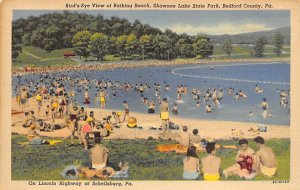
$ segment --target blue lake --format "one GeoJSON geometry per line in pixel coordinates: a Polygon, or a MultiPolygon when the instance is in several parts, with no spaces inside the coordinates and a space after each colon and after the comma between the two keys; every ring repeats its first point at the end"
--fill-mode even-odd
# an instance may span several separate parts
{"type": "MultiPolygon", "coordinates": [[[[176,87],[179,85],[187,85],[190,91],[186,94],[182,94],[182,103],[178,103],[179,114],[171,117],[177,117],[192,118],[214,120],[223,120],[249,122],[254,122],[268,124],[290,125],[290,121],[289,104],[286,108],[280,107],[280,90],[284,89],[286,91],[290,91],[290,64],[284,63],[261,63],[257,64],[247,63],[232,63],[228,64],[200,65],[190,65],[167,67],[152,67],[129,69],[117,69],[110,71],[81,71],[57,72],[50,75],[58,80],[63,74],[74,79],[85,79],[98,81],[102,80],[109,81],[118,81],[122,84],[129,81],[133,86],[147,83],[151,88],[143,92],[143,96],[149,99],[156,99],[155,95],[155,88],[154,84],[160,84],[161,88],[160,94],[162,98],[167,96],[171,110],[173,105],[177,100],[177,91],[176,87]],[[196,109],[196,100],[193,99],[192,88],[200,89],[204,92],[208,89],[222,89],[224,93],[224,97],[220,103],[220,108],[214,108],[214,104],[211,100],[208,102],[213,108],[212,113],[206,113],[204,109],[205,105],[203,97],[200,98],[200,109],[196,109]],[[241,90],[247,94],[248,98],[245,100],[240,100],[236,101],[233,96],[226,95],[229,87],[234,88],[235,92],[241,90]],[[267,98],[269,105],[270,118],[265,119],[261,117],[262,109],[260,105],[263,98],[267,98]],[[256,83],[265,91],[260,94],[253,93],[256,83]],[[167,92],[164,87],[168,83],[171,89],[167,92]],[[252,117],[248,116],[250,111],[255,112],[252,117]]],[[[108,95],[106,109],[123,109],[122,102],[126,100],[129,104],[130,110],[136,112],[147,113],[148,107],[143,104],[140,93],[132,89],[128,91],[121,89],[114,90],[107,89],[108,95]],[[117,91],[117,96],[111,95],[117,91]]],[[[20,81],[15,77],[13,77],[13,91],[18,83],[28,84],[32,81],[34,83],[45,83],[45,81],[40,81],[41,74],[23,76],[20,81]]],[[[89,93],[91,100],[94,100],[98,87],[91,81],[88,85],[90,89],[89,93]]],[[[79,105],[83,105],[84,90],[76,93],[76,100],[79,105]]],[[[62,81],[68,92],[70,88],[68,81],[62,81]]],[[[92,102],[88,107],[100,107],[92,102]]],[[[159,105],[156,104],[156,114],[159,110],[159,105]]],[[[34,90],[34,84],[30,90],[34,90]]],[[[75,89],[79,87],[75,84],[75,89]]]]}

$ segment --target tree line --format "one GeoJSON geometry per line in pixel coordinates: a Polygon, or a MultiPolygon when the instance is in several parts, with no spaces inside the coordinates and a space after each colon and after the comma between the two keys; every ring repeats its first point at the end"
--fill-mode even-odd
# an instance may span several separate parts
{"type": "MultiPolygon", "coordinates": [[[[12,22],[12,57],[16,58],[22,50],[22,45],[39,47],[48,52],[56,49],[69,48],[73,48],[77,55],[86,59],[91,56],[95,57],[98,60],[103,60],[103,57],[108,54],[120,56],[123,59],[131,58],[148,59],[157,59],[168,60],[176,58],[188,58],[192,57],[207,58],[213,54],[214,46],[211,42],[210,38],[203,34],[195,36],[184,34],[179,35],[168,29],[163,32],[159,29],[146,24],[142,24],[138,19],[131,23],[125,18],[113,17],[109,18],[105,18],[100,13],[96,16],[90,15],[85,13],[81,13],[65,11],[61,13],[56,12],[42,15],[38,17],[29,17],[25,19],[22,18],[12,22]]],[[[231,41],[224,41],[223,48],[224,52],[230,56],[232,49],[231,41]]],[[[278,47],[278,52],[281,52],[282,47],[278,47]]]]}

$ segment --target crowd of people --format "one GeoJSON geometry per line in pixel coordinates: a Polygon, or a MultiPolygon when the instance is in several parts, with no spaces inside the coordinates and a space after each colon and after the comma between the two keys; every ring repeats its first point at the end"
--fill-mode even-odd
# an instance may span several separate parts
{"type": "Polygon", "coordinates": [[[275,175],[277,170],[276,157],[272,149],[265,145],[265,141],[263,137],[257,136],[254,140],[257,146],[258,150],[256,153],[248,145],[248,140],[244,139],[239,139],[239,149],[236,156],[235,163],[231,166],[221,171],[221,158],[217,156],[217,151],[215,146],[215,142],[206,142],[205,148],[207,155],[200,159],[198,155],[196,145],[195,147],[191,140],[188,146],[186,155],[183,160],[183,179],[193,180],[202,178],[209,181],[219,180],[222,174],[226,180],[230,176],[237,176],[243,179],[251,179],[260,173],[267,177],[271,178],[275,175]]]}
{"type": "MultiPolygon", "coordinates": [[[[98,105],[100,109],[105,109],[107,105],[114,97],[125,98],[119,95],[124,92],[133,91],[141,97],[141,102],[148,110],[148,114],[158,113],[157,108],[159,106],[159,116],[161,120],[161,128],[165,134],[170,132],[170,117],[181,114],[180,106],[183,96],[188,96],[194,100],[196,110],[197,109],[203,108],[207,114],[211,114],[214,109],[218,109],[222,101],[226,95],[233,98],[237,101],[247,100],[248,96],[242,89],[237,90],[231,87],[227,89],[227,94],[223,92],[223,88],[210,88],[206,89],[194,88],[190,89],[188,85],[179,85],[173,88],[169,83],[160,84],[156,83],[152,84],[145,83],[139,84],[135,84],[128,82],[113,81],[109,79],[96,80],[92,78],[85,73],[67,71],[63,74],[43,72],[34,74],[35,79],[17,75],[14,88],[16,99],[21,110],[25,112],[25,118],[22,124],[23,127],[28,128],[28,140],[29,144],[48,144],[39,134],[39,130],[52,131],[57,128],[57,119],[64,119],[64,123],[60,124],[59,128],[67,127],[70,132],[70,146],[76,146],[75,140],[77,136],[80,141],[76,144],[82,145],[85,151],[89,149],[89,143],[91,136],[94,140],[95,146],[90,149],[91,167],[102,172],[106,165],[109,154],[109,150],[101,144],[101,139],[109,135],[111,131],[118,128],[120,124],[129,122],[130,109],[128,101],[124,100],[122,104],[122,111],[114,111],[109,115],[96,118],[94,111],[87,112],[85,108],[93,102],[98,105]],[[167,98],[162,98],[161,91],[173,92],[177,98],[171,109],[167,98]],[[35,101],[36,113],[31,110],[26,109],[30,98],[35,101]],[[154,93],[150,96],[146,98],[145,92],[150,91],[154,93]],[[79,99],[82,99],[83,106],[81,107],[79,99]],[[90,92],[97,92],[91,96],[90,92]],[[203,101],[206,106],[201,106],[203,101]]],[[[187,131],[187,126],[182,126],[183,131],[180,134],[177,139],[180,145],[187,148],[186,156],[183,161],[184,165],[183,179],[198,179],[202,172],[204,180],[218,180],[222,173],[226,178],[231,175],[236,175],[242,178],[251,178],[260,172],[267,176],[272,177],[276,171],[276,161],[275,156],[271,149],[264,145],[264,140],[261,136],[254,139],[257,144],[259,150],[256,154],[248,145],[247,140],[243,139],[239,140],[240,149],[237,154],[236,163],[232,166],[220,172],[221,158],[216,156],[216,149],[214,143],[209,142],[204,146],[208,156],[201,159],[198,158],[197,150],[203,149],[202,142],[198,134],[198,130],[194,128],[192,136],[187,131]]],[[[280,90],[280,105],[283,107],[288,107],[289,90],[280,90]]],[[[262,110],[261,116],[266,119],[271,115],[268,113],[269,107],[267,98],[263,98],[260,106],[262,110]]],[[[254,89],[254,93],[260,94],[264,91],[257,84],[254,89]]],[[[251,110],[249,115],[254,114],[251,110]]],[[[109,172],[111,176],[113,172],[109,172]]],[[[136,126],[136,121],[133,126],[136,126]]]]}

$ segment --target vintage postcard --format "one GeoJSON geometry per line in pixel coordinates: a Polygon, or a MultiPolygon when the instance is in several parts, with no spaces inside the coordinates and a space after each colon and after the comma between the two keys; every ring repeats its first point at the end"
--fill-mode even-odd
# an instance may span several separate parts
{"type": "Polygon", "coordinates": [[[160,189],[250,189],[259,188],[295,190],[300,188],[299,175],[299,100],[299,70],[300,4],[299,0],[289,0],[282,2],[269,0],[255,1],[206,0],[202,1],[149,1],[66,0],[62,1],[14,0],[3,0],[0,7],[1,97],[0,102],[1,112],[1,165],[0,189],[6,190],[25,189],[160,189]]]}

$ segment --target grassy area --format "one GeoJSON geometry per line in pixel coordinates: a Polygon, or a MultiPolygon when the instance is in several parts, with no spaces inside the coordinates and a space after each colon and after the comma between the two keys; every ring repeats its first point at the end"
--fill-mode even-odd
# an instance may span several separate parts
{"type": "MultiPolygon", "coordinates": [[[[156,150],[156,144],[171,144],[176,142],[159,140],[106,140],[102,143],[110,150],[109,165],[115,168],[120,161],[125,161],[129,162],[130,168],[130,180],[181,180],[183,167],[182,160],[184,156],[173,153],[161,153],[156,150]]],[[[69,147],[69,140],[63,140],[63,143],[54,146],[44,145],[38,146],[18,145],[19,142],[26,141],[26,137],[19,135],[12,135],[12,180],[61,180],[60,172],[68,165],[81,162],[81,165],[88,166],[89,162],[88,154],[81,147],[77,146],[69,147]]],[[[256,176],[255,180],[289,180],[290,176],[290,142],[287,138],[280,140],[273,140],[267,141],[267,145],[273,149],[277,157],[278,165],[277,175],[270,179],[260,175],[256,176]]],[[[221,170],[233,164],[236,154],[236,150],[223,149],[219,149],[217,153],[222,159],[221,170]]],[[[216,142],[220,144],[235,144],[238,142],[231,140],[216,142]]],[[[249,145],[255,150],[258,150],[252,141],[249,145]]],[[[237,177],[231,177],[226,180],[241,180],[237,177]]],[[[205,152],[198,155],[201,158],[205,156],[205,152]]],[[[222,176],[221,180],[225,180],[222,176]]]]}
{"type": "MultiPolygon", "coordinates": [[[[249,46],[241,45],[233,45],[232,53],[230,54],[249,54],[250,56],[250,52],[253,52],[253,47],[248,45],[249,46]]],[[[226,53],[222,50],[222,46],[220,45],[215,45],[213,55],[223,55],[226,53]]],[[[266,45],[264,48],[264,53],[271,54],[269,53],[273,54],[274,52],[274,47],[271,45],[266,45]]],[[[284,46],[283,49],[283,51],[288,52],[290,52],[290,50],[289,46],[284,46]]],[[[244,59],[244,56],[248,57],[246,56],[248,55],[239,55],[242,56],[244,59]]]]}
{"type": "Polygon", "coordinates": [[[104,57],[104,61],[119,61],[122,59],[118,56],[112,55],[107,55],[104,57]]]}
{"type": "Polygon", "coordinates": [[[77,62],[74,61],[68,58],[64,58],[63,55],[64,52],[69,52],[73,50],[68,48],[64,49],[54,50],[49,53],[44,50],[40,48],[29,46],[24,46],[23,48],[23,52],[20,53],[19,57],[15,60],[13,61],[12,66],[12,67],[35,66],[41,67],[50,66],[56,66],[73,65],[77,65],[77,62]]]}
{"type": "Polygon", "coordinates": [[[24,46],[23,49],[23,51],[28,52],[34,55],[43,59],[50,58],[62,58],[65,52],[73,52],[73,49],[71,48],[67,48],[54,50],[50,52],[48,52],[40,48],[31,46],[24,46]]]}
{"type": "MultiPolygon", "coordinates": [[[[79,63],[68,58],[63,57],[64,52],[72,52],[73,50],[69,48],[54,50],[50,52],[47,52],[43,49],[31,46],[24,46],[23,51],[16,60],[13,61],[12,66],[13,68],[27,66],[35,66],[39,67],[52,66],[77,65],[79,63]]],[[[230,57],[226,56],[222,49],[220,45],[216,45],[214,49],[213,55],[215,60],[232,59],[233,61],[236,59],[249,59],[254,58],[250,54],[253,48],[251,46],[239,45],[234,45],[232,53],[230,57]]],[[[266,55],[262,58],[278,58],[273,52],[273,46],[265,46],[265,51],[266,55]]],[[[121,61],[121,59],[119,56],[111,55],[106,55],[104,58],[104,62],[108,62],[121,61]]],[[[178,62],[192,60],[193,61],[201,58],[198,56],[195,58],[190,58],[184,59],[180,58],[174,60],[178,62]]],[[[127,57],[128,61],[132,58],[135,60],[140,58],[139,55],[135,55],[135,58],[131,57],[127,57]]],[[[289,46],[285,46],[283,51],[290,52],[289,46]]],[[[95,61],[95,57],[89,57],[87,61],[95,61]]],[[[279,57],[289,57],[289,54],[284,54],[279,57]]]]}

